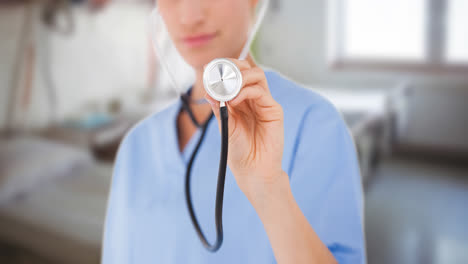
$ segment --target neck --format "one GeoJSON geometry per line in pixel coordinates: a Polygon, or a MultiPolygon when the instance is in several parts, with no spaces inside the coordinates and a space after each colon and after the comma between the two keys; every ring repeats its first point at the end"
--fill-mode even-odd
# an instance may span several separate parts
{"type": "Polygon", "coordinates": [[[196,79],[194,84],[192,88],[191,94],[191,98],[194,100],[196,100],[204,98],[205,92],[205,90],[203,84],[203,69],[199,70],[198,68],[196,71],[196,79]]]}

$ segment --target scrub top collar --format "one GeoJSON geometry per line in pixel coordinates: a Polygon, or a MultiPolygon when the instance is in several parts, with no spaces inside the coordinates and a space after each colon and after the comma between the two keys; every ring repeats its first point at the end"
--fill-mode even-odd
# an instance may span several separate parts
{"type": "MultiPolygon", "coordinates": [[[[178,116],[182,108],[182,99],[179,97],[173,106],[168,117],[170,124],[171,129],[170,134],[171,141],[169,147],[170,149],[174,150],[177,157],[177,162],[185,167],[186,167],[189,161],[191,155],[202,132],[202,128],[197,128],[195,132],[191,137],[185,146],[182,152],[179,149],[178,131],[177,122],[178,116]]],[[[214,118],[213,116],[208,122],[207,132],[206,138],[204,143],[206,143],[210,137],[210,132],[214,118]]],[[[190,96],[191,87],[187,93],[190,96]]]]}

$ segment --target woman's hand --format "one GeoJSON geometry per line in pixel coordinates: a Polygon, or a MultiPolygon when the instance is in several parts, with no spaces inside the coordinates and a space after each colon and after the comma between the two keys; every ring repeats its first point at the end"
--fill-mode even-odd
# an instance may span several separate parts
{"type": "MultiPolygon", "coordinates": [[[[237,97],[226,103],[229,115],[228,122],[229,131],[228,164],[236,179],[239,186],[249,199],[253,202],[262,198],[268,190],[269,186],[275,183],[285,181],[277,179],[288,176],[282,170],[281,165],[284,143],[283,110],[280,104],[273,99],[263,70],[256,66],[253,62],[231,59],[241,71],[243,79],[243,85],[237,97]]],[[[212,106],[213,111],[220,125],[219,103],[207,94],[205,96],[212,106]]]]}
{"type": "MultiPolygon", "coordinates": [[[[241,70],[244,83],[237,97],[231,101],[226,103],[229,114],[229,134],[228,165],[233,173],[239,186],[257,211],[267,233],[278,263],[336,263],[334,257],[312,228],[293,197],[289,182],[289,177],[281,168],[284,140],[283,109],[271,96],[264,72],[252,62],[231,59],[241,70]]],[[[206,94],[206,98],[210,103],[220,126],[219,103],[206,94]]]]}

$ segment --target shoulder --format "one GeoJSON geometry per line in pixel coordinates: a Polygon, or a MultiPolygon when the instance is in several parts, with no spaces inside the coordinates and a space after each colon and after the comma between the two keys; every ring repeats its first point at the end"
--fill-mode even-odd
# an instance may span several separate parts
{"type": "Polygon", "coordinates": [[[344,121],[341,114],[333,104],[326,98],[310,88],[308,88],[291,80],[278,72],[270,69],[264,69],[265,73],[272,96],[283,108],[285,115],[285,119],[295,120],[300,125],[307,121],[314,121],[315,125],[318,125],[324,122],[329,123],[335,123],[335,125],[344,125],[344,121]]]}
{"type": "Polygon", "coordinates": [[[120,144],[117,155],[117,161],[122,160],[128,155],[134,156],[131,152],[138,150],[139,153],[146,150],[150,150],[148,146],[160,144],[164,142],[164,138],[169,136],[171,125],[176,125],[173,123],[172,116],[178,108],[178,103],[174,102],[160,111],[154,112],[150,114],[131,127],[125,135],[120,144]]]}
{"type": "Polygon", "coordinates": [[[330,169],[334,167],[338,158],[337,153],[342,153],[342,158],[348,158],[355,154],[352,137],[341,114],[337,109],[328,99],[311,89],[303,86],[272,70],[266,70],[265,73],[273,98],[282,106],[284,114],[284,138],[285,142],[284,157],[284,167],[290,175],[295,174],[300,174],[303,172],[298,172],[298,167],[316,166],[316,169],[322,169],[326,167],[330,169]],[[295,167],[296,167],[295,173],[292,173],[295,167]]]}

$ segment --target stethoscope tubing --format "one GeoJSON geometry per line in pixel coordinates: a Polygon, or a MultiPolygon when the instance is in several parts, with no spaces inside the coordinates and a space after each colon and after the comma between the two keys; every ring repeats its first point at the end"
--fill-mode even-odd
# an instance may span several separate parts
{"type": "MultiPolygon", "coordinates": [[[[211,252],[216,252],[221,247],[223,240],[223,234],[222,217],[225,179],[227,167],[228,149],[228,113],[226,105],[220,107],[221,131],[221,149],[217,185],[215,204],[215,219],[216,237],[215,242],[211,244],[207,239],[202,230],[195,213],[191,197],[191,191],[190,187],[192,166],[202,143],[206,135],[207,129],[209,122],[213,116],[213,112],[205,123],[202,125],[202,132],[189,161],[186,172],[185,185],[185,194],[187,207],[191,221],[201,242],[206,249],[211,252]]],[[[187,101],[183,101],[184,109],[189,112],[189,115],[193,116],[189,104],[185,105],[187,101]]]]}

